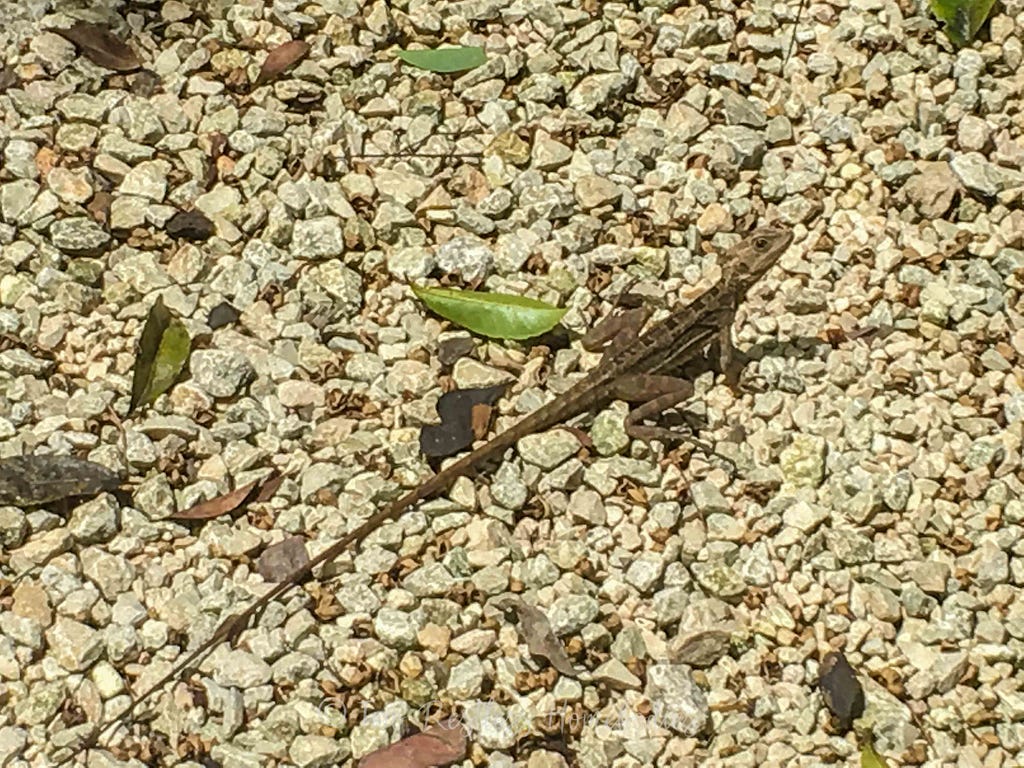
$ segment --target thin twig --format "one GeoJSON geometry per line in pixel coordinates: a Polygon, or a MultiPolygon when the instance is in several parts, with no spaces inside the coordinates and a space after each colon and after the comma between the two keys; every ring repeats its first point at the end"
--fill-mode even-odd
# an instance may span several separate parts
{"type": "Polygon", "coordinates": [[[798,26],[803,12],[806,6],[807,0],[800,0],[797,16],[794,22],[793,31],[788,49],[782,64],[783,72],[794,50],[796,43],[798,26]]]}

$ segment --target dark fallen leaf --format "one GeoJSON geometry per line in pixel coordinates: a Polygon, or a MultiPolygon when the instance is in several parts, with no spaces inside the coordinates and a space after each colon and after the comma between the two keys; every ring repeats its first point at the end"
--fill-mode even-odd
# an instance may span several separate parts
{"type": "Polygon", "coordinates": [[[0,94],[10,88],[16,86],[20,83],[20,79],[15,70],[11,66],[5,65],[0,68],[0,94]]]}
{"type": "Polygon", "coordinates": [[[215,329],[235,323],[240,318],[240,312],[229,303],[223,302],[213,308],[208,315],[207,324],[211,329],[215,329]]]}
{"type": "Polygon", "coordinates": [[[310,47],[305,41],[294,40],[279,46],[270,52],[265,60],[255,83],[254,87],[260,86],[272,80],[300,61],[309,53],[310,47]]]}
{"type": "Polygon", "coordinates": [[[256,569],[266,581],[274,583],[283,581],[293,572],[309,563],[309,558],[304,538],[296,535],[268,547],[259,557],[256,564],[256,569]]]}
{"type": "Polygon", "coordinates": [[[826,706],[837,719],[840,732],[847,733],[852,726],[852,722],[863,714],[865,705],[864,691],[857,679],[856,674],[844,655],[838,652],[830,652],[824,658],[821,664],[819,675],[819,684],[826,706]]]}
{"type": "Polygon", "coordinates": [[[133,411],[140,406],[151,403],[173,385],[184,366],[190,353],[191,341],[188,332],[181,320],[175,317],[164,305],[159,296],[150,311],[143,329],[139,344],[139,350],[134,369],[132,395],[129,412],[133,411]]]}
{"type": "MultiPolygon", "coordinates": [[[[241,509],[248,503],[265,500],[260,498],[264,494],[263,487],[272,484],[279,479],[276,471],[263,480],[251,482],[224,494],[198,503],[183,511],[174,513],[170,518],[176,520],[203,520],[215,518],[241,509]]],[[[279,485],[278,481],[273,487],[275,492],[279,485]]]]}
{"type": "Polygon", "coordinates": [[[205,241],[215,234],[215,226],[211,220],[199,210],[181,211],[174,214],[166,223],[164,229],[169,236],[175,238],[181,238],[195,242],[205,241]]]}
{"type": "Polygon", "coordinates": [[[0,460],[0,505],[34,506],[45,504],[69,497],[90,496],[106,491],[116,490],[121,484],[120,477],[113,471],[97,463],[69,456],[27,455],[0,460]]]}
{"type": "Polygon", "coordinates": [[[132,49],[102,25],[79,21],[67,29],[58,29],[52,30],[75,44],[81,54],[96,64],[105,68],[122,72],[132,71],[140,67],[141,63],[132,49]]]}
{"type": "Polygon", "coordinates": [[[547,659],[558,672],[566,676],[577,677],[580,673],[573,665],[561,642],[555,635],[545,614],[540,610],[514,595],[508,595],[495,601],[496,605],[503,609],[511,609],[515,611],[520,625],[520,633],[525,640],[531,654],[547,659]]]}
{"type": "Polygon", "coordinates": [[[441,420],[440,425],[427,425],[422,428],[420,438],[420,450],[425,456],[433,458],[442,458],[450,456],[471,445],[474,439],[473,422],[473,408],[477,405],[493,405],[505,390],[505,385],[497,385],[486,388],[458,390],[446,393],[439,399],[436,407],[441,420]]]}
{"type": "Polygon", "coordinates": [[[158,92],[161,85],[161,78],[153,71],[144,69],[130,77],[130,89],[133,94],[144,99],[148,99],[158,92]]]}
{"type": "Polygon", "coordinates": [[[464,759],[467,749],[467,740],[466,733],[461,724],[454,722],[450,728],[447,723],[431,724],[421,732],[404,738],[397,742],[363,757],[358,764],[358,768],[433,768],[443,766],[464,759]]]}
{"type": "Polygon", "coordinates": [[[458,360],[471,354],[475,347],[475,343],[473,339],[469,337],[457,337],[447,339],[439,344],[438,353],[438,358],[443,366],[451,366],[458,360]]]}

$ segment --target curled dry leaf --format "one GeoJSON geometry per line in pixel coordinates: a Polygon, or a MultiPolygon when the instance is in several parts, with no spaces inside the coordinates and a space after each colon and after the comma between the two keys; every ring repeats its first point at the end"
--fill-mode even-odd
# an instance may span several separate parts
{"type": "Polygon", "coordinates": [[[310,586],[307,590],[314,599],[314,613],[321,621],[329,621],[343,614],[345,610],[338,602],[333,592],[322,587],[318,584],[310,586]]]}
{"type": "Polygon", "coordinates": [[[545,614],[539,609],[527,603],[517,596],[509,595],[494,601],[497,606],[504,609],[511,608],[517,615],[521,633],[527,643],[529,651],[533,654],[547,659],[558,672],[566,676],[577,677],[581,674],[573,665],[561,642],[555,635],[545,614]]]}
{"type": "Polygon", "coordinates": [[[309,43],[299,40],[294,40],[283,44],[272,50],[266,58],[254,85],[256,88],[274,79],[305,57],[310,51],[309,43]]]}
{"type": "Polygon", "coordinates": [[[254,481],[219,496],[200,502],[185,510],[171,515],[169,519],[180,520],[203,520],[212,519],[241,509],[250,502],[265,501],[270,498],[280,485],[281,478],[274,472],[262,481],[254,481]],[[269,494],[264,490],[268,487],[273,487],[269,494]]]}
{"type": "Polygon", "coordinates": [[[407,737],[389,746],[363,757],[358,764],[359,768],[433,768],[443,766],[464,759],[467,749],[467,739],[465,731],[459,723],[440,723],[430,725],[421,732],[407,737]]]}
{"type": "Polygon", "coordinates": [[[0,505],[36,506],[71,497],[88,496],[117,489],[121,483],[120,477],[113,471],[97,463],[69,456],[29,455],[12,457],[0,460],[0,505]]]}
{"type": "Polygon", "coordinates": [[[266,581],[276,583],[286,580],[290,574],[309,563],[309,557],[303,536],[294,535],[268,547],[259,557],[256,564],[257,570],[266,581]]]}
{"type": "Polygon", "coordinates": [[[79,21],[67,29],[55,29],[54,31],[74,44],[84,56],[94,63],[105,68],[122,72],[132,71],[140,67],[141,63],[132,49],[102,25],[79,21]]]}

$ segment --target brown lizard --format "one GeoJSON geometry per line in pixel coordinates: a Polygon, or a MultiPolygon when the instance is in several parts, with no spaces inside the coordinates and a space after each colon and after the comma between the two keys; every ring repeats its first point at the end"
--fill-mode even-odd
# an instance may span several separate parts
{"type": "Polygon", "coordinates": [[[794,238],[790,230],[772,226],[755,229],[722,258],[720,279],[689,303],[637,336],[648,315],[642,308],[624,312],[625,322],[600,324],[588,337],[587,344],[605,343],[605,352],[599,365],[571,388],[383,508],[272,588],[243,611],[223,621],[212,637],[177,663],[173,669],[122,712],[99,729],[89,741],[92,745],[110,728],[128,718],[140,704],[219,645],[240,633],[260,610],[309,577],[315,567],[335,559],[388,521],[393,521],[419,503],[445,492],[458,478],[469,475],[502,456],[523,437],[544,431],[617,398],[643,404],[629,413],[626,422],[627,435],[642,439],[679,439],[679,433],[658,427],[644,426],[641,422],[691,397],[694,388],[690,381],[668,375],[715,345],[721,371],[732,369],[731,329],[736,310],[752,286],[775,264],[794,238]]]}

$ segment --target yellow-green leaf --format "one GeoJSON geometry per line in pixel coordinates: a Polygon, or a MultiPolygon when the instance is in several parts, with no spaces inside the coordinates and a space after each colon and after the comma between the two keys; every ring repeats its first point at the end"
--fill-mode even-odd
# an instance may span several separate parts
{"type": "Polygon", "coordinates": [[[396,53],[401,60],[415,67],[434,72],[443,73],[466,71],[480,66],[486,62],[486,56],[482,47],[456,47],[422,50],[400,50],[396,53]]]}
{"type": "Polygon", "coordinates": [[[561,319],[567,310],[527,297],[505,294],[422,287],[412,285],[412,289],[415,295],[437,314],[475,333],[493,338],[514,339],[525,339],[535,337],[552,329],[561,319]]]}
{"type": "Polygon", "coordinates": [[[887,763],[876,751],[872,743],[869,742],[863,745],[861,753],[861,768],[889,768],[887,763]]]}
{"type": "Polygon", "coordinates": [[[130,412],[141,406],[150,404],[173,385],[187,361],[190,352],[191,342],[187,329],[180,319],[176,318],[162,302],[162,298],[158,298],[149,313],[140,338],[138,355],[134,369],[130,412]]]}
{"type": "Polygon", "coordinates": [[[930,7],[935,16],[946,24],[946,31],[951,40],[959,47],[969,45],[977,32],[986,20],[996,0],[930,0],[930,7]]]}

